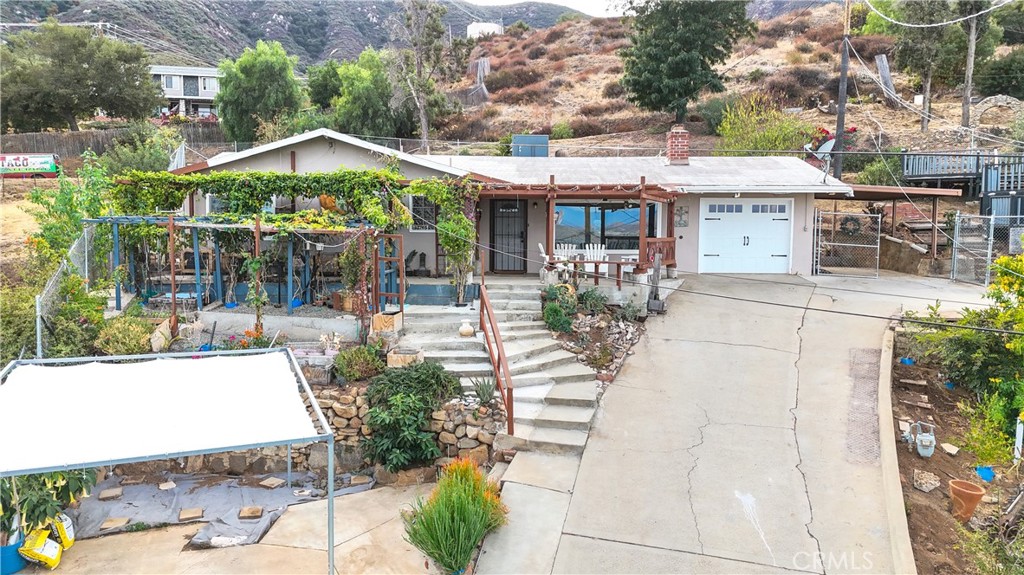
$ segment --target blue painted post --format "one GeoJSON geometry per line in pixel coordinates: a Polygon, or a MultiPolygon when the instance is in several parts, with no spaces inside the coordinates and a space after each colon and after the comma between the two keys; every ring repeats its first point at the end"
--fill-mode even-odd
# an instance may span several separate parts
{"type": "MultiPolygon", "coordinates": [[[[138,286],[138,282],[136,281],[134,259],[129,252],[128,267],[128,274],[132,281],[132,286],[137,294],[141,291],[138,286]]],[[[86,279],[88,282],[88,272],[86,272],[86,279]]],[[[88,260],[88,255],[86,258],[86,263],[88,260]]]]}
{"type": "Polygon", "coordinates": [[[215,286],[217,299],[222,303],[226,303],[223,281],[221,262],[221,252],[219,244],[215,236],[214,242],[215,256],[215,286]]]}
{"type": "MultiPolygon", "coordinates": [[[[119,227],[117,223],[113,223],[112,226],[113,246],[112,250],[113,262],[113,266],[115,273],[115,277],[117,277],[117,270],[120,264],[119,243],[119,227]]],[[[115,283],[115,310],[120,311],[121,309],[121,284],[120,279],[117,279],[115,283]]]]}
{"type": "Polygon", "coordinates": [[[195,283],[195,289],[197,310],[202,312],[202,306],[203,294],[201,286],[201,270],[200,268],[201,258],[198,229],[193,227],[192,230],[193,255],[194,259],[195,283]]]}
{"type": "Polygon", "coordinates": [[[312,301],[309,296],[310,284],[310,266],[309,251],[307,247],[304,252],[304,260],[301,289],[303,298],[303,302],[308,304],[312,301]]]}
{"type": "Polygon", "coordinates": [[[288,315],[293,315],[293,310],[292,304],[293,298],[293,268],[294,246],[293,238],[289,235],[288,244],[288,258],[286,271],[287,281],[287,311],[288,315]]]}

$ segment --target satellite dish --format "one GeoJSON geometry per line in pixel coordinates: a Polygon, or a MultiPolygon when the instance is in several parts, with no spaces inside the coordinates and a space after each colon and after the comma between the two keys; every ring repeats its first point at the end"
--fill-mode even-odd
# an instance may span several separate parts
{"type": "Polygon", "coordinates": [[[811,144],[809,143],[804,146],[805,150],[815,156],[815,158],[824,163],[823,171],[826,175],[831,171],[832,151],[835,145],[835,139],[832,139],[825,142],[816,150],[813,149],[811,144]]]}

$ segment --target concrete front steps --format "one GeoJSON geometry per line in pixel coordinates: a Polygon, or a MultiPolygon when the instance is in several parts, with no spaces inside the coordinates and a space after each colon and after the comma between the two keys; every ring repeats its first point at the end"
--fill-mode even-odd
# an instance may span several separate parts
{"type": "MultiPolygon", "coordinates": [[[[594,371],[578,361],[576,355],[564,350],[543,323],[538,285],[501,284],[489,279],[487,289],[502,338],[513,382],[514,434],[500,433],[495,438],[495,448],[565,454],[582,453],[597,404],[597,389],[594,371]]],[[[465,318],[475,328],[479,327],[479,301],[471,309],[418,306],[405,315],[401,346],[423,350],[425,360],[437,362],[459,377],[464,393],[473,394],[473,378],[493,377],[493,369],[480,331],[473,337],[460,337],[457,330],[465,318]]]]}

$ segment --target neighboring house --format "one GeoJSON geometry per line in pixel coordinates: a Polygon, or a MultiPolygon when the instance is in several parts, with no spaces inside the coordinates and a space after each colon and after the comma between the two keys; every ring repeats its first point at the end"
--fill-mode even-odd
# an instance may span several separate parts
{"type": "Polygon", "coordinates": [[[161,110],[162,113],[177,114],[205,117],[217,113],[213,103],[219,89],[219,74],[218,68],[152,65],[150,70],[155,82],[159,84],[167,101],[161,110]]]}
{"type": "Polygon", "coordinates": [[[504,26],[498,23],[482,22],[474,22],[467,25],[467,38],[473,39],[488,35],[499,35],[504,33],[504,26]]]}
{"type": "MultiPolygon", "coordinates": [[[[668,133],[668,157],[585,157],[420,156],[408,154],[325,129],[313,131],[238,153],[223,154],[176,171],[182,173],[228,170],[271,170],[300,173],[362,167],[383,167],[389,158],[396,159],[403,175],[409,179],[436,177],[468,177],[481,183],[478,225],[480,242],[490,248],[485,261],[488,273],[537,273],[542,266],[539,244],[549,256],[560,243],[581,250],[585,244],[603,244],[610,260],[647,261],[658,252],[669,268],[698,273],[773,273],[810,275],[813,263],[814,195],[841,197],[852,194],[851,188],[794,157],[689,157],[689,134],[679,126],[668,133]]],[[[406,256],[414,250],[427,255],[427,267],[443,274],[443,257],[438,254],[432,206],[421,198],[406,198],[418,224],[404,231],[406,256]]],[[[198,216],[211,208],[203,198],[189,198],[189,212],[198,216]]],[[[316,198],[298,204],[295,209],[317,206],[316,198]]]]}

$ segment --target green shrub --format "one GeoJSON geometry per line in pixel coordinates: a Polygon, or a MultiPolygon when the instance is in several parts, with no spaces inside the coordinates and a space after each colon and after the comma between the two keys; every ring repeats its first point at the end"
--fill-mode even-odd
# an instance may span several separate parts
{"type": "Polygon", "coordinates": [[[887,156],[875,159],[863,167],[857,177],[857,183],[868,185],[884,185],[888,186],[903,185],[904,183],[902,163],[899,156],[887,156]]]}
{"type": "Polygon", "coordinates": [[[518,66],[507,69],[494,72],[486,76],[484,82],[486,87],[489,92],[496,92],[510,88],[521,88],[537,82],[543,79],[543,74],[537,70],[527,67],[518,66]]]}
{"type": "Polygon", "coordinates": [[[380,359],[377,348],[369,345],[363,345],[350,348],[339,352],[335,359],[334,365],[336,374],[350,381],[357,380],[364,380],[380,374],[385,368],[384,362],[380,359]]]}
{"type": "Polygon", "coordinates": [[[543,313],[543,319],[550,330],[561,332],[570,332],[572,329],[572,321],[571,317],[567,315],[564,309],[556,302],[549,302],[544,306],[543,313]]]}
{"type": "MultiPolygon", "coordinates": [[[[717,133],[723,118],[723,114],[727,108],[733,105],[739,100],[739,96],[735,94],[728,94],[724,96],[711,98],[698,104],[695,109],[696,113],[704,120],[710,133],[717,133]]],[[[759,68],[754,71],[762,71],[759,68]]]]}
{"type": "Polygon", "coordinates": [[[594,314],[603,312],[607,303],[608,298],[597,289],[593,287],[578,293],[578,302],[585,312],[589,314],[594,314]]]}
{"type": "Polygon", "coordinates": [[[801,53],[808,54],[814,51],[814,46],[810,43],[805,41],[799,43],[795,46],[797,51],[801,53]]]}
{"type": "Polygon", "coordinates": [[[507,510],[500,500],[500,490],[496,483],[487,481],[479,469],[471,461],[459,459],[445,467],[436,487],[427,500],[419,499],[413,506],[412,510],[402,515],[408,540],[419,549],[438,563],[446,573],[459,573],[467,567],[474,551],[487,533],[505,523],[507,510]]]}
{"type": "Polygon", "coordinates": [[[569,139],[574,137],[572,128],[568,122],[563,121],[555,124],[552,127],[550,136],[552,140],[569,139]]]}
{"type": "Polygon", "coordinates": [[[184,141],[177,130],[172,128],[157,128],[147,122],[133,125],[127,133],[118,137],[114,146],[100,157],[100,162],[108,174],[116,175],[129,170],[154,171],[165,171],[169,163],[169,155],[184,141]]]}
{"type": "Polygon", "coordinates": [[[965,401],[959,403],[958,408],[968,421],[968,426],[963,437],[963,448],[976,455],[979,465],[998,465],[1008,463],[1012,456],[1013,441],[1004,431],[1007,426],[1005,400],[996,394],[989,394],[978,404],[973,406],[965,401]]]}
{"type": "Polygon", "coordinates": [[[436,407],[448,400],[461,394],[461,387],[457,377],[443,368],[440,364],[433,362],[425,362],[411,366],[387,369],[383,373],[372,379],[367,389],[367,398],[371,406],[385,401],[391,396],[402,393],[411,394],[422,399],[430,407],[436,407]]]}
{"type": "Polygon", "coordinates": [[[747,81],[752,83],[761,81],[768,76],[768,73],[762,68],[759,67],[754,69],[747,73],[746,77],[747,81]]]}
{"type": "MultiPolygon", "coordinates": [[[[717,155],[728,155],[732,154],[749,155],[748,150],[787,150],[800,149],[807,141],[814,127],[795,116],[782,111],[778,102],[764,94],[754,92],[726,108],[718,131],[723,140],[718,147],[717,155]]],[[[778,74],[771,77],[774,81],[778,74]]]]}
{"type": "Polygon", "coordinates": [[[150,323],[141,319],[122,315],[108,322],[100,329],[94,346],[101,352],[108,355],[133,355],[144,354],[152,351],[150,339],[153,330],[150,323]]]}
{"type": "Polygon", "coordinates": [[[543,45],[539,45],[530,49],[527,54],[527,57],[532,60],[535,60],[540,58],[547,54],[547,48],[543,45]]]}
{"type": "Polygon", "coordinates": [[[431,432],[422,430],[432,408],[423,399],[412,393],[397,393],[370,408],[366,418],[366,424],[372,431],[372,436],[364,437],[361,444],[366,457],[385,466],[390,471],[396,471],[413,463],[431,460],[442,455],[431,432]]]}
{"type": "Polygon", "coordinates": [[[621,305],[614,315],[614,319],[622,321],[636,321],[640,316],[641,311],[640,307],[631,300],[621,305]]]}
{"type": "Polygon", "coordinates": [[[14,288],[3,288],[0,292],[0,355],[0,364],[5,365],[9,362],[20,357],[30,358],[35,356],[35,311],[34,298],[38,292],[37,288],[28,286],[21,286],[14,288]]]}
{"type": "Polygon", "coordinates": [[[482,405],[489,404],[494,398],[496,394],[496,380],[492,377],[482,377],[480,378],[471,378],[471,382],[473,387],[474,393],[482,405]]]}
{"type": "Polygon", "coordinates": [[[1024,98],[1024,48],[1018,48],[1003,57],[991,61],[977,79],[979,92],[985,96],[1003,94],[1020,99],[1024,98]]]}

